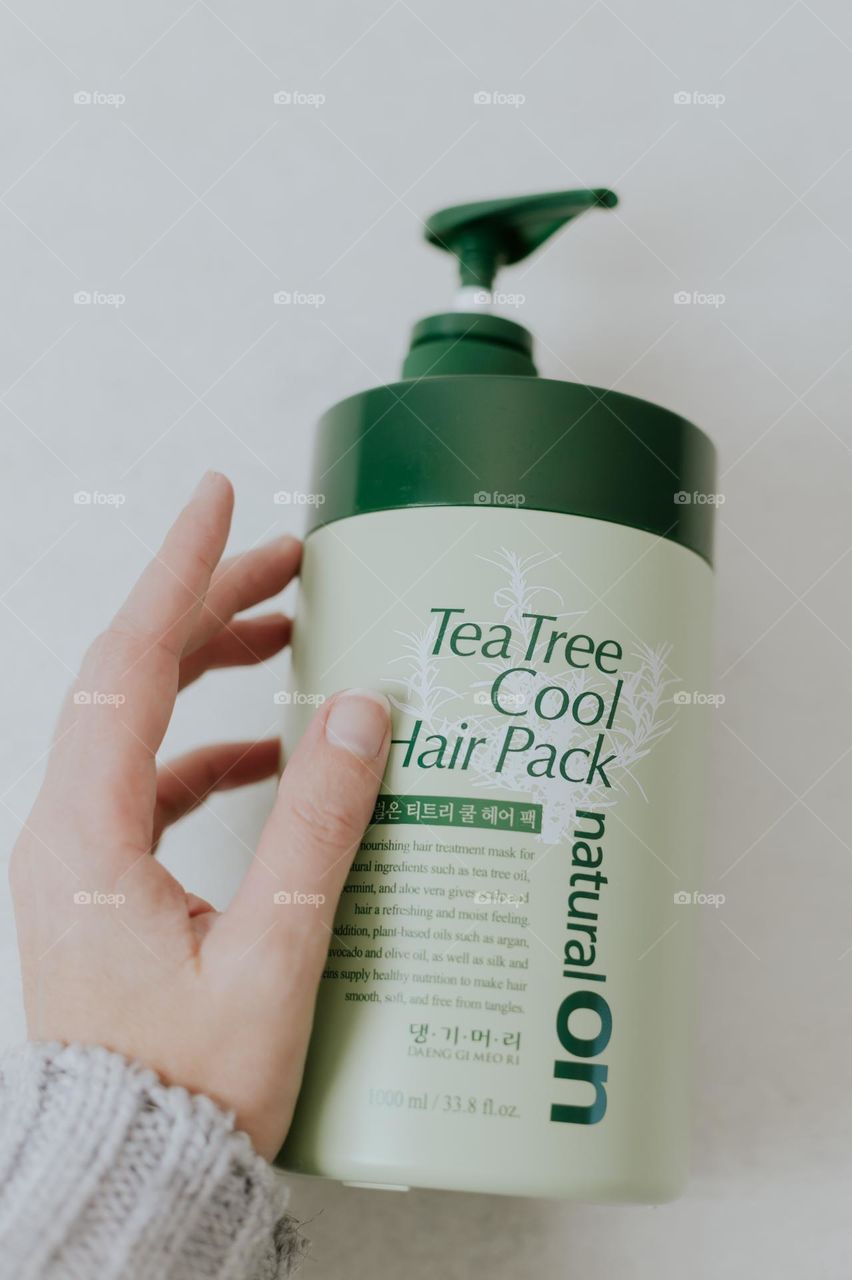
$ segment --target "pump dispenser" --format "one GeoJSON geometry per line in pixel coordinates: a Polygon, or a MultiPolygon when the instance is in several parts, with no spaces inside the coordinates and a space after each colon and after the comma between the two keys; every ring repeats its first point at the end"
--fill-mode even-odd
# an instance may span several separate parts
{"type": "Polygon", "coordinates": [[[426,241],[456,258],[461,281],[456,308],[416,323],[400,381],[355,394],[329,410],[319,424],[292,659],[294,695],[286,707],[284,741],[290,747],[305,728],[316,700],[347,686],[385,691],[394,707],[391,752],[377,806],[340,901],[296,1115],[279,1164],[363,1186],[424,1187],[599,1201],[659,1202],[676,1196],[686,1176],[692,936],[704,822],[704,757],[709,684],[715,467],[713,445],[699,429],[673,412],[627,394],[537,376],[529,330],[488,310],[498,271],[525,259],[581,213],[617,204],[611,190],[589,189],[458,205],[435,213],[425,224],[426,241]]]}
{"type": "Polygon", "coordinates": [[[460,374],[535,375],[531,335],[523,326],[489,313],[493,284],[500,268],[524,260],[567,223],[590,208],[611,208],[617,204],[616,194],[606,189],[592,189],[480,202],[446,208],[430,216],[424,229],[427,242],[454,255],[458,262],[460,282],[453,312],[430,316],[416,324],[403,368],[403,378],[460,374]]]}

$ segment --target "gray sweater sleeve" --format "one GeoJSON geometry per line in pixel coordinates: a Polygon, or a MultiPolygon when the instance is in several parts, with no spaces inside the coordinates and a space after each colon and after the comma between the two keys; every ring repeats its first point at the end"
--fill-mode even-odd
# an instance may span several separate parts
{"type": "Polygon", "coordinates": [[[233,1119],[210,1100],[161,1083],[154,1073],[103,1048],[29,1043],[0,1056],[0,1277],[4,1280],[246,1280],[276,1280],[290,1273],[302,1251],[296,1222],[284,1213],[288,1193],[278,1174],[254,1150],[247,1135],[233,1131],[233,1119]]]}

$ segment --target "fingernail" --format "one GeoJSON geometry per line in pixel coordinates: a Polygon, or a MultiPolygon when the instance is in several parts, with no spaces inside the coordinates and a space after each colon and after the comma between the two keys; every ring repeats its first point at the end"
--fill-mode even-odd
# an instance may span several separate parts
{"type": "Polygon", "coordinates": [[[298,548],[301,550],[301,540],[294,535],[286,533],[271,541],[273,545],[282,551],[298,548]]]}
{"type": "Polygon", "coordinates": [[[194,490],[193,497],[196,498],[203,494],[210,485],[222,478],[222,474],[213,470],[207,470],[204,474],[194,490]]]}
{"type": "Polygon", "coordinates": [[[365,689],[351,689],[339,695],[334,700],[326,722],[326,738],[335,746],[344,748],[364,759],[373,759],[382,747],[387,731],[390,712],[389,702],[384,695],[365,689]]]}

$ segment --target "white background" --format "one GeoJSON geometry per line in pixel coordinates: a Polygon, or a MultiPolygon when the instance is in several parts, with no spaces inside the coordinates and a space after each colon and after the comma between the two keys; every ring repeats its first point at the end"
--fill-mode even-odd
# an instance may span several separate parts
{"type": "MultiPolygon", "coordinates": [[[[530,0],[521,7],[488,0],[335,0],[322,4],[98,0],[5,0],[0,7],[0,108],[6,125],[0,179],[0,325],[3,697],[2,774],[4,851],[34,797],[57,703],[88,639],[103,625],[205,466],[226,470],[238,489],[233,545],[245,546],[292,525],[273,493],[306,486],[312,422],[336,398],[396,375],[411,322],[449,301],[451,264],[420,242],[420,218],[443,204],[490,196],[606,183],[623,197],[615,213],[591,213],[501,283],[527,300],[513,315],[536,332],[542,373],[630,391],[673,407],[707,428],[720,447],[719,614],[713,822],[703,891],[726,894],[724,908],[702,910],[702,979],[698,1010],[694,1175],[684,1200],[663,1208],[600,1208],[423,1192],[395,1196],[296,1181],[295,1211],[312,1219],[313,1276],[335,1277],[583,1275],[584,1279],[849,1275],[852,1100],[849,1075],[852,942],[849,787],[852,430],[848,410],[852,372],[852,10],[840,1],[530,0]],[[122,507],[74,505],[79,490],[124,494],[122,507]],[[77,290],[124,294],[124,306],[74,305],[77,290]],[[273,304],[275,290],[325,294],[323,306],[273,304]],[[280,90],[326,96],[321,106],[273,104],[280,90]],[[125,95],[122,106],[74,104],[78,92],[125,95]],[[722,305],[674,303],[679,290],[725,296],[722,305]],[[521,105],[477,105],[475,93],[525,95],[521,105]],[[676,93],[725,96],[723,103],[676,103],[676,93]]],[[[219,798],[170,837],[168,860],[193,888],[224,903],[243,866],[272,794],[265,786],[219,798]]],[[[212,676],[183,696],[168,748],[269,732],[282,670],[270,667],[212,676]]],[[[3,889],[0,1001],[4,1042],[22,1035],[14,934],[3,889]]]]}

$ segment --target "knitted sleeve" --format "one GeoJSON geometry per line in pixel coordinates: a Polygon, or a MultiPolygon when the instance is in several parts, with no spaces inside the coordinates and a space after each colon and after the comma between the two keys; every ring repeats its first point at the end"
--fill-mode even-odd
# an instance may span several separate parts
{"type": "Polygon", "coordinates": [[[295,1221],[284,1214],[287,1192],[278,1175],[254,1150],[247,1135],[234,1131],[232,1118],[206,1098],[161,1083],[154,1073],[103,1048],[29,1043],[0,1056],[0,1279],[9,1280],[273,1280],[288,1275],[303,1250],[295,1221]]]}

